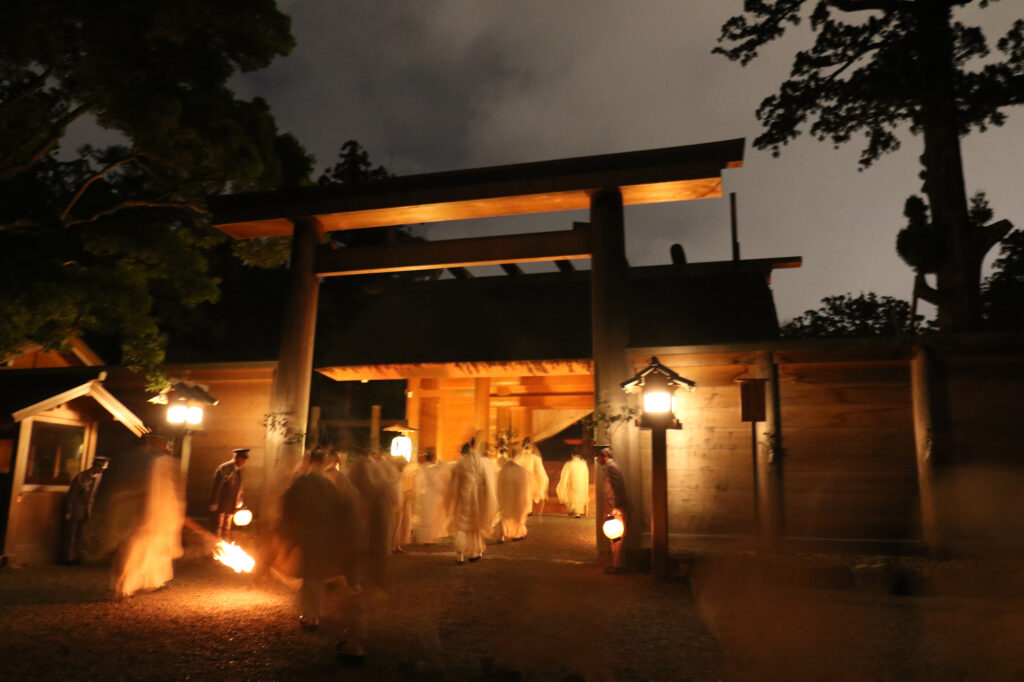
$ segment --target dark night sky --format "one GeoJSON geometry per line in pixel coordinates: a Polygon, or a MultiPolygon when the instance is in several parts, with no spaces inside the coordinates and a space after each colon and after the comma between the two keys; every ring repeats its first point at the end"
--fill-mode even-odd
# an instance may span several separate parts
{"type": "MultiPolygon", "coordinates": [[[[797,31],[746,68],[711,53],[724,20],[741,8],[740,0],[524,1],[281,0],[278,5],[292,17],[297,50],[264,71],[235,78],[233,84],[241,96],[263,95],[270,101],[282,130],[292,131],[317,158],[319,169],[333,162],[341,142],[354,137],[396,175],[664,147],[740,137],[748,138],[745,168],[725,172],[725,192],[738,192],[740,236],[744,258],[803,255],[804,268],[777,272],[772,282],[782,321],[813,307],[826,295],[866,291],[909,298],[912,276],[893,249],[906,197],[919,189],[920,138],[904,137],[904,148],[864,172],[857,171],[858,144],[835,149],[804,136],[775,159],[749,145],[760,130],[753,111],[787,74],[794,50],[809,43],[809,30],[797,31]]],[[[728,200],[720,199],[626,209],[628,258],[635,265],[667,263],[672,242],[684,244],[690,262],[730,258],[728,200]]],[[[1019,192],[1024,115],[1013,110],[1005,127],[965,139],[964,151],[969,192],[986,190],[997,215],[1024,226],[1024,193],[1019,192]]],[[[564,229],[586,215],[574,213],[417,227],[431,239],[507,231],[564,229]]],[[[983,18],[991,46],[1021,13],[1020,0],[1006,0],[973,15],[983,18]]]]}

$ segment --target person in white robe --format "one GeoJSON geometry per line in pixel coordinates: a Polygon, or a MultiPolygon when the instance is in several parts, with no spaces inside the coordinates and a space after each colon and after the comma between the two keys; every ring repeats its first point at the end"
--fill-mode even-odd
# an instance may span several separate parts
{"type": "Polygon", "coordinates": [[[447,498],[450,485],[452,467],[447,463],[438,463],[432,450],[423,454],[424,461],[417,471],[417,519],[414,531],[417,542],[423,544],[435,543],[448,535],[449,517],[447,507],[447,498]]]}
{"type": "Polygon", "coordinates": [[[502,467],[498,474],[497,483],[497,493],[500,518],[500,528],[499,543],[506,539],[517,541],[527,537],[527,519],[532,503],[530,495],[530,478],[528,472],[510,459],[502,467]]]}
{"type": "Polygon", "coordinates": [[[142,508],[137,524],[119,549],[115,562],[114,587],[115,595],[119,598],[129,597],[139,591],[159,589],[173,578],[173,560],[183,555],[181,534],[184,521],[185,505],[180,482],[178,459],[166,454],[160,454],[152,460],[146,484],[142,508]]]}
{"type": "Polygon", "coordinates": [[[416,512],[418,488],[417,489],[418,472],[420,465],[418,461],[411,461],[402,466],[399,483],[399,511],[394,534],[392,550],[396,552],[403,552],[403,546],[412,543],[414,520],[416,512]]]}
{"type": "Polygon", "coordinates": [[[549,478],[544,466],[543,460],[536,446],[528,436],[523,442],[522,448],[515,458],[515,462],[529,473],[531,484],[530,493],[533,506],[530,514],[542,515],[547,497],[549,484],[549,478]]]}
{"type": "Polygon", "coordinates": [[[574,451],[570,460],[565,463],[562,468],[559,481],[556,487],[556,492],[559,502],[565,505],[569,516],[579,518],[587,515],[589,499],[589,468],[578,452],[574,451]]]}
{"type": "Polygon", "coordinates": [[[494,478],[491,474],[489,465],[467,443],[462,448],[462,455],[453,468],[448,498],[450,518],[449,529],[454,541],[457,563],[461,566],[467,558],[471,562],[479,560],[485,551],[485,539],[489,534],[494,523],[496,511],[496,498],[494,488],[494,478]]]}
{"type": "Polygon", "coordinates": [[[388,559],[393,546],[393,536],[398,507],[400,473],[394,465],[379,455],[370,455],[356,459],[351,465],[348,472],[350,480],[360,494],[362,512],[366,530],[367,565],[364,578],[368,585],[382,589],[386,587],[387,579],[388,559]]]}

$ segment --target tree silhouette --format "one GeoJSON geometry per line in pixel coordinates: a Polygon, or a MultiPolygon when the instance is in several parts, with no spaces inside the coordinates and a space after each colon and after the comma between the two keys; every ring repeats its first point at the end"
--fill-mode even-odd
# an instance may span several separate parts
{"type": "Polygon", "coordinates": [[[788,28],[808,19],[816,39],[810,48],[796,53],[790,77],[756,111],[766,130],[754,140],[755,147],[777,153],[806,129],[818,139],[842,145],[861,133],[866,141],[859,160],[862,168],[901,146],[897,133],[903,126],[923,138],[922,173],[928,212],[914,205],[910,228],[918,237],[929,232],[930,246],[916,256],[934,261],[932,270],[918,268],[917,295],[937,305],[940,329],[959,332],[979,327],[981,319],[979,288],[983,256],[1012,228],[1006,220],[980,228],[971,224],[960,150],[960,135],[1005,122],[1004,108],[1024,102],[1024,21],[1018,19],[996,44],[1002,58],[993,60],[983,31],[957,20],[953,9],[973,5],[986,9],[990,0],[746,0],[745,11],[724,23],[716,52],[745,65],[757,56],[760,48],[783,35],[788,28]],[[937,274],[934,289],[923,280],[926,271],[937,274]]]}
{"type": "Polygon", "coordinates": [[[94,331],[116,338],[126,365],[148,371],[157,382],[167,333],[155,311],[159,299],[168,297],[188,308],[218,297],[218,278],[208,270],[207,251],[226,238],[210,226],[204,201],[209,194],[274,188],[307,182],[312,162],[294,137],[279,133],[266,101],[240,101],[226,85],[233,72],[260,69],[293,48],[289,19],[269,0],[182,0],[171,4],[114,0],[98,3],[67,3],[54,0],[12,0],[6,3],[0,31],[0,203],[0,358],[29,342],[56,349],[72,337],[94,331]],[[84,146],[71,161],[57,153],[70,124],[89,117],[121,141],[104,147],[84,146]]]}

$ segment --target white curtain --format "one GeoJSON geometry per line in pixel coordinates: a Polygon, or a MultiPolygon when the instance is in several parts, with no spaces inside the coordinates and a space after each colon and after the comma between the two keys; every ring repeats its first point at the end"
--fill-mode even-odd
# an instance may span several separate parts
{"type": "Polygon", "coordinates": [[[529,435],[534,442],[541,442],[555,435],[585,416],[591,413],[591,409],[535,409],[532,413],[532,431],[529,435]]]}

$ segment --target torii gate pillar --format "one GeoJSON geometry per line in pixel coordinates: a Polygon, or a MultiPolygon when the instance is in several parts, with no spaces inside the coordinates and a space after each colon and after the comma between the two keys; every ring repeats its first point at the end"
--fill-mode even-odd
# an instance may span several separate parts
{"type": "Polygon", "coordinates": [[[262,520],[273,521],[276,514],[277,500],[291,479],[291,474],[302,459],[308,420],[319,284],[314,265],[314,255],[321,236],[320,224],[314,219],[294,220],[287,296],[282,325],[282,334],[277,368],[272,385],[269,412],[271,422],[267,431],[264,464],[264,486],[262,499],[265,505],[261,512],[262,520]]]}
{"type": "MultiPolygon", "coordinates": [[[[591,278],[592,340],[595,410],[603,405],[615,415],[629,403],[619,383],[633,374],[628,361],[629,326],[622,194],[618,188],[597,190],[590,196],[590,225],[592,240],[591,278]]],[[[631,423],[619,423],[610,437],[614,457],[622,472],[634,509],[627,519],[628,525],[622,550],[627,561],[639,553],[643,525],[642,502],[643,481],[635,426],[631,423]]],[[[596,516],[599,555],[607,562],[611,547],[601,531],[606,512],[603,506],[603,478],[600,466],[595,465],[595,481],[598,512],[596,516]]],[[[609,434],[600,432],[595,436],[598,441],[609,438],[609,434]]]]}

